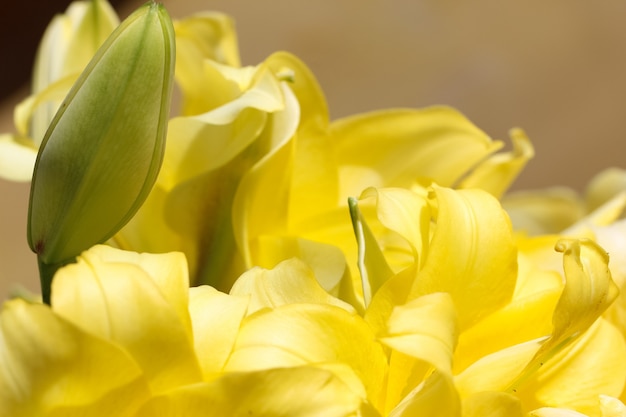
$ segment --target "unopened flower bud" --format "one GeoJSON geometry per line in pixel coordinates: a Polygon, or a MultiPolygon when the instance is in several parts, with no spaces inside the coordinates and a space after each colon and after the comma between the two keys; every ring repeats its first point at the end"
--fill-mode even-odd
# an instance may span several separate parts
{"type": "Polygon", "coordinates": [[[126,19],[112,34],[96,54],[69,93],[47,131],[38,155],[31,187],[28,232],[29,245],[38,256],[41,263],[50,265],[69,262],[84,250],[113,236],[137,211],[149,193],[155,181],[162,161],[174,69],[175,51],[174,32],[170,18],[162,6],[152,2],[142,7],[126,19]]]}

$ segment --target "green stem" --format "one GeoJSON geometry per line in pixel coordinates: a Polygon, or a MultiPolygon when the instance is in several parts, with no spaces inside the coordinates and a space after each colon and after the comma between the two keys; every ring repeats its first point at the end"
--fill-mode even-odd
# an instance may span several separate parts
{"type": "Polygon", "coordinates": [[[226,292],[230,289],[232,278],[229,274],[237,248],[236,245],[230,222],[220,221],[210,241],[211,242],[203,242],[202,249],[202,254],[200,257],[195,285],[209,285],[226,292]]]}
{"type": "Polygon", "coordinates": [[[37,258],[40,278],[40,282],[43,302],[48,305],[51,305],[51,286],[53,278],[57,270],[69,262],[64,262],[53,264],[47,264],[38,256],[37,258]]]}

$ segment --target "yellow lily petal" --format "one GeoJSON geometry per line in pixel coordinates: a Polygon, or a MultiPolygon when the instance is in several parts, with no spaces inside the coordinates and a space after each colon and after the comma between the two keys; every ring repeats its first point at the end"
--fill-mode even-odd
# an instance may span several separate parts
{"type": "MultiPolygon", "coordinates": [[[[152,253],[163,253],[183,249],[182,236],[174,231],[167,221],[164,215],[168,195],[168,191],[161,184],[160,186],[158,178],[157,182],[151,191],[146,200],[135,215],[112,239],[109,243],[110,244],[121,249],[152,253]]],[[[195,256],[188,256],[189,269],[193,270],[191,263],[195,256]]]]}
{"type": "Polygon", "coordinates": [[[290,209],[288,221],[288,225],[293,229],[320,213],[328,212],[340,205],[345,206],[347,196],[339,194],[338,170],[332,155],[332,139],[326,135],[303,132],[300,124],[294,144],[289,201],[290,209]]]}
{"type": "Polygon", "coordinates": [[[326,293],[337,296],[341,293],[341,280],[345,276],[347,268],[345,257],[341,249],[335,246],[296,237],[270,236],[260,236],[251,246],[254,256],[254,264],[267,269],[274,268],[285,259],[296,258],[302,261],[313,271],[315,279],[322,287],[326,293]]]}
{"type": "Polygon", "coordinates": [[[240,67],[240,62],[234,23],[230,17],[221,13],[204,12],[173,22],[176,35],[177,60],[176,65],[176,79],[183,92],[183,99],[182,114],[189,115],[201,113],[207,97],[212,96],[211,83],[207,83],[204,75],[202,63],[206,58],[235,67],[240,67]]]}
{"type": "MultiPolygon", "coordinates": [[[[280,198],[270,201],[259,187],[248,188],[246,178],[257,175],[251,173],[258,166],[264,166],[266,160],[276,157],[277,167],[270,164],[269,168],[275,177],[268,185],[274,195],[277,191],[277,182],[286,182],[283,161],[288,161],[289,150],[281,151],[296,130],[298,109],[295,99],[286,86],[278,81],[265,69],[261,68],[257,74],[260,81],[236,100],[240,104],[227,105],[193,118],[183,118],[171,124],[169,143],[179,143],[167,147],[162,173],[158,182],[168,194],[160,207],[165,211],[166,223],[161,225],[178,234],[177,247],[168,249],[184,251],[189,261],[193,284],[208,283],[226,291],[245,268],[244,262],[248,247],[248,239],[243,235],[251,232],[246,225],[258,223],[246,219],[247,213],[254,213],[262,219],[258,224],[263,226],[271,225],[270,214],[279,222],[284,222],[284,217],[272,207],[279,206],[280,198]],[[234,115],[233,123],[217,126],[207,122],[210,113],[218,119],[228,114],[234,115]],[[272,78],[270,92],[262,92],[265,79],[272,78]],[[268,108],[262,103],[266,100],[280,104],[280,108],[268,108]],[[256,212],[256,203],[272,208],[256,212]],[[186,216],[179,216],[180,211],[187,212],[186,216]],[[260,111],[272,110],[271,115],[260,111]],[[212,133],[219,133],[218,140],[214,137],[212,133]],[[214,151],[220,153],[219,157],[212,155],[214,151]]],[[[161,238],[156,231],[155,239],[161,238]]]]}
{"type": "MultiPolygon", "coordinates": [[[[210,59],[234,67],[240,67],[240,61],[237,40],[237,36],[232,18],[225,14],[217,12],[200,12],[174,22],[177,41],[177,54],[183,67],[186,61],[197,61],[205,59],[210,59]],[[193,55],[195,59],[184,59],[188,55],[193,55]]],[[[181,79],[190,78],[181,74],[181,79]]]]}
{"type": "Polygon", "coordinates": [[[53,416],[130,416],[149,396],[148,388],[139,368],[126,353],[114,345],[83,331],[53,313],[48,307],[38,304],[29,304],[21,299],[5,302],[0,318],[0,416],[27,417],[38,415],[53,416]]]}
{"type": "Polygon", "coordinates": [[[162,169],[163,174],[159,177],[159,183],[169,189],[180,183],[209,172],[226,164],[239,154],[246,147],[256,140],[267,122],[267,115],[259,110],[251,109],[239,115],[232,123],[216,125],[203,122],[195,119],[178,117],[171,120],[168,126],[168,143],[162,169]]]}
{"type": "Polygon", "coordinates": [[[562,255],[555,251],[554,246],[562,237],[549,235],[540,237],[518,239],[518,277],[514,296],[514,300],[520,300],[526,297],[535,295],[546,291],[550,292],[558,288],[559,294],[564,284],[562,273],[562,255]]]}
{"type": "Polygon", "coordinates": [[[247,297],[230,296],[220,292],[208,286],[190,288],[190,298],[189,309],[193,325],[194,345],[203,374],[204,380],[213,379],[223,368],[234,346],[241,323],[247,311],[249,301],[247,297]]]}
{"type": "Polygon", "coordinates": [[[564,263],[566,274],[566,284],[553,313],[553,334],[543,341],[539,339],[513,346],[483,357],[467,368],[456,379],[457,388],[463,397],[485,390],[506,391],[520,397],[525,407],[558,406],[574,407],[579,410],[587,411],[597,409],[597,394],[619,395],[623,387],[626,358],[624,340],[616,329],[601,321],[586,331],[614,298],[616,290],[608,272],[606,254],[594,242],[584,241],[562,240],[557,248],[565,252],[564,263]]]}
{"type": "Polygon", "coordinates": [[[348,304],[328,294],[316,280],[312,270],[303,262],[294,258],[282,262],[273,269],[269,270],[255,267],[242,275],[235,283],[230,291],[230,295],[251,296],[248,312],[250,314],[264,308],[274,308],[281,305],[297,303],[316,303],[332,305],[342,308],[349,312],[353,313],[354,309],[348,304]]]}
{"type": "Polygon", "coordinates": [[[343,206],[348,195],[339,195],[337,166],[333,156],[333,140],[328,134],[328,112],[324,96],[318,83],[308,67],[296,57],[288,53],[280,52],[269,56],[265,63],[275,74],[289,74],[289,87],[297,99],[300,110],[300,118],[293,148],[289,197],[289,210],[288,224],[291,229],[295,229],[311,217],[333,209],[339,204],[343,206]]]}
{"type": "MultiPolygon", "coordinates": [[[[125,349],[141,367],[149,381],[152,391],[159,392],[183,384],[201,381],[201,372],[194,353],[188,321],[181,320],[178,311],[171,300],[172,294],[164,296],[163,289],[171,290],[174,286],[156,283],[176,275],[177,266],[161,269],[163,262],[151,265],[165,275],[159,279],[150,278],[150,273],[134,262],[107,261],[98,257],[96,253],[90,251],[77,259],[77,263],[68,265],[58,271],[53,282],[52,304],[59,315],[83,329],[106,340],[110,340],[125,349]]],[[[162,255],[153,255],[149,257],[159,257],[162,255]]],[[[174,260],[181,261],[177,255],[174,260]]]]}
{"type": "Polygon", "coordinates": [[[0,134],[0,178],[12,181],[26,182],[31,180],[36,159],[37,154],[37,150],[24,139],[8,134],[0,134]]]}
{"type": "Polygon", "coordinates": [[[500,391],[504,392],[516,378],[524,369],[526,364],[530,361],[539,349],[541,342],[547,338],[543,338],[529,341],[503,349],[483,357],[472,364],[459,374],[455,376],[455,384],[461,397],[465,398],[477,393],[487,391],[500,391]]]}
{"type": "Polygon", "coordinates": [[[365,313],[366,320],[378,334],[383,329],[393,307],[405,303],[417,269],[424,259],[425,249],[428,245],[430,224],[430,210],[425,197],[415,192],[397,188],[368,188],[361,194],[361,204],[374,199],[377,219],[370,216],[367,223],[362,215],[359,221],[364,233],[372,224],[378,229],[375,234],[378,240],[360,238],[360,233],[355,229],[359,250],[359,259],[360,269],[363,270],[365,265],[369,265],[368,276],[372,276],[380,282],[372,284],[373,291],[372,298],[365,313]],[[380,222],[383,227],[377,227],[376,221],[380,222]],[[390,267],[399,273],[393,274],[390,267]],[[379,253],[382,248],[384,257],[379,253]]]}
{"type": "Polygon", "coordinates": [[[452,383],[452,359],[458,336],[458,326],[453,301],[448,293],[434,293],[423,296],[393,310],[384,333],[379,339],[382,343],[391,348],[389,371],[389,382],[387,388],[386,409],[395,408],[389,415],[414,415],[414,413],[429,415],[428,410],[432,410],[444,399],[450,408],[445,415],[453,415],[458,412],[458,397],[452,383]],[[439,400],[434,400],[431,396],[440,396],[439,400]]]}
{"type": "Polygon", "coordinates": [[[293,144],[291,140],[298,127],[299,109],[297,100],[287,87],[283,87],[285,102],[285,111],[273,114],[272,121],[272,131],[268,134],[271,146],[267,153],[246,173],[241,180],[234,199],[232,210],[234,234],[239,248],[248,267],[255,265],[250,249],[250,242],[254,242],[256,238],[269,232],[273,234],[286,228],[290,181],[288,174],[292,168],[292,160],[293,144]],[[273,198],[266,198],[271,194],[273,198]]]}
{"type": "Polygon", "coordinates": [[[188,298],[189,284],[187,265],[183,253],[163,253],[159,254],[141,253],[120,250],[104,245],[98,245],[85,252],[81,256],[87,263],[95,266],[101,263],[120,263],[136,265],[146,272],[150,278],[158,288],[165,301],[169,303],[171,308],[177,313],[180,320],[187,329],[191,328],[188,310],[189,296],[188,298]]]}
{"type": "Polygon", "coordinates": [[[579,240],[563,239],[557,243],[556,250],[563,253],[563,262],[566,279],[566,284],[554,312],[552,321],[554,329],[549,339],[543,343],[540,349],[529,363],[516,382],[512,384],[511,390],[516,389],[518,385],[533,374],[563,348],[577,339],[587,330],[618,296],[618,289],[612,280],[608,266],[608,254],[594,242],[587,240],[579,240]]]}
{"type": "Polygon", "coordinates": [[[365,320],[373,330],[375,334],[379,334],[385,331],[388,319],[392,312],[393,308],[405,304],[411,291],[416,273],[416,268],[408,268],[389,278],[381,287],[374,296],[364,315],[365,320]]]}
{"type": "Polygon", "coordinates": [[[621,215],[626,207],[626,191],[618,193],[618,194],[593,211],[577,221],[577,222],[561,232],[562,235],[567,236],[583,237],[585,232],[586,232],[594,226],[605,226],[609,225],[621,217],[621,215]]]}
{"type": "Polygon", "coordinates": [[[445,375],[451,376],[452,358],[456,346],[458,334],[458,326],[456,314],[451,296],[446,293],[432,293],[418,298],[394,309],[388,321],[388,328],[386,334],[379,338],[381,342],[395,350],[430,363],[440,372],[445,375]]]}
{"type": "Polygon", "coordinates": [[[388,355],[389,368],[386,387],[385,402],[385,407],[382,414],[387,415],[402,402],[402,400],[407,398],[423,384],[425,379],[433,372],[433,366],[429,363],[404,354],[396,350],[391,350],[388,355]]]}
{"type": "Polygon", "coordinates": [[[589,182],[585,191],[585,201],[589,211],[594,210],[613,198],[618,194],[626,190],[626,170],[618,168],[609,168],[594,176],[590,182],[589,182]]]}
{"type": "Polygon", "coordinates": [[[344,417],[355,416],[361,407],[362,399],[350,390],[335,376],[329,371],[308,367],[293,368],[229,374],[211,382],[185,387],[154,398],[143,407],[136,417],[153,417],[179,415],[190,417],[211,415],[230,416],[253,416],[268,417],[281,416],[300,417],[331,416],[344,417]]]}
{"type": "Polygon", "coordinates": [[[544,406],[570,408],[589,415],[599,415],[599,394],[619,396],[624,387],[626,370],[626,344],[620,332],[605,320],[601,319],[578,340],[542,366],[533,377],[515,391],[526,407],[532,408],[544,406]]]}
{"type": "Polygon", "coordinates": [[[400,404],[389,413],[389,417],[430,416],[434,416],[439,415],[449,417],[461,417],[461,405],[457,394],[451,379],[447,375],[434,372],[423,383],[400,402],[400,404]]]}
{"type": "Polygon", "coordinates": [[[521,402],[514,396],[506,393],[490,391],[492,392],[483,392],[477,393],[463,400],[463,410],[462,417],[522,417],[523,415],[521,402]]]}
{"type": "MultiPolygon", "coordinates": [[[[74,27],[72,35],[68,42],[65,57],[63,64],[63,71],[67,74],[81,72],[91,59],[99,48],[119,24],[120,22],[113,7],[105,0],[96,0],[88,2],[76,2],[70,5],[70,9],[76,9],[82,6],[83,10],[79,18],[78,13],[73,15],[74,10],[68,10],[68,14],[74,27]]],[[[46,66],[45,60],[45,56],[39,55],[34,66],[45,70],[46,66]]],[[[51,40],[51,50],[55,47],[51,40]]]]}
{"type": "Polygon", "coordinates": [[[215,73],[208,83],[213,90],[220,87],[228,90],[227,97],[217,106],[201,114],[190,117],[180,117],[172,119],[168,128],[168,145],[164,158],[162,172],[159,182],[170,188],[187,180],[223,166],[233,159],[258,138],[267,121],[267,113],[272,113],[283,109],[285,105],[282,87],[272,73],[263,66],[255,71],[250,85],[245,87],[241,91],[226,78],[226,71],[231,72],[248,73],[248,69],[237,69],[215,65],[215,73]]]}
{"type": "Polygon", "coordinates": [[[498,142],[494,142],[457,111],[439,106],[418,110],[396,110],[380,111],[339,120],[331,124],[331,133],[334,138],[335,157],[340,167],[340,195],[357,195],[364,189],[370,186],[389,186],[408,187],[419,177],[434,179],[439,185],[450,186],[476,164],[502,145],[498,142]],[[356,179],[350,173],[354,166],[360,171],[367,170],[375,173],[367,178],[380,177],[380,183],[348,182],[344,179],[356,179]]]}
{"type": "Polygon", "coordinates": [[[595,236],[595,241],[611,255],[609,265],[611,272],[612,278],[621,290],[626,284],[626,257],[622,255],[626,252],[626,220],[619,220],[608,226],[593,227],[593,231],[595,236]]]}
{"type": "Polygon", "coordinates": [[[530,141],[521,129],[513,129],[510,133],[513,149],[511,152],[494,154],[472,171],[472,173],[460,183],[459,188],[480,188],[499,198],[503,195],[525,166],[528,161],[534,156],[534,149],[530,141]]]}
{"type": "MultiPolygon", "coordinates": [[[[274,169],[279,170],[282,176],[286,171],[291,175],[286,179],[282,179],[279,183],[287,181],[288,187],[286,193],[288,216],[284,216],[287,228],[302,236],[301,227],[307,225],[312,217],[335,209],[339,200],[347,198],[338,194],[337,168],[332,155],[332,141],[327,132],[328,124],[328,112],[324,96],[314,76],[304,63],[290,53],[280,52],[269,56],[264,64],[276,74],[289,81],[289,90],[293,92],[299,108],[297,134],[293,141],[288,166],[275,165],[274,169]]],[[[264,215],[272,211],[260,210],[258,212],[264,215]]],[[[274,233],[281,228],[267,229],[274,233]]],[[[345,199],[340,203],[345,206],[345,199]]],[[[269,160],[263,164],[270,164],[269,160]]],[[[272,186],[277,182],[273,181],[272,186]]]]}
{"type": "MultiPolygon", "coordinates": [[[[286,53],[278,53],[270,56],[264,64],[276,74],[289,74],[289,88],[299,114],[292,113],[292,120],[300,119],[291,134],[298,132],[294,140],[289,143],[290,149],[282,151],[280,155],[269,156],[250,172],[244,180],[238,192],[238,198],[245,198],[235,208],[236,214],[241,206],[254,217],[243,219],[248,228],[246,240],[253,242],[257,236],[266,235],[285,234],[285,229],[294,230],[297,235],[313,240],[303,232],[302,228],[310,224],[311,217],[334,210],[339,198],[337,191],[337,171],[332,156],[331,142],[327,136],[328,113],[323,95],[314,77],[306,66],[294,56],[286,53]],[[271,199],[266,198],[267,191],[275,197],[271,199]],[[272,218],[268,223],[267,217],[271,212],[272,218]]],[[[253,254],[245,254],[248,265],[258,264],[253,254]]],[[[241,222],[234,222],[237,229],[241,222]]],[[[288,259],[283,257],[278,260],[288,259]]]]}
{"type": "Polygon", "coordinates": [[[588,417],[586,415],[573,410],[559,408],[543,407],[530,412],[528,416],[535,417],[588,417]]]}
{"type": "Polygon", "coordinates": [[[431,194],[431,209],[435,214],[436,225],[423,269],[418,272],[410,297],[414,298],[420,295],[436,292],[449,292],[455,303],[461,328],[465,329],[509,301],[513,295],[517,271],[516,249],[513,241],[508,218],[495,198],[482,190],[464,190],[456,191],[436,186],[431,194]]]}
{"type": "Polygon", "coordinates": [[[301,116],[300,118],[299,129],[303,134],[324,134],[329,124],[327,104],[323,93],[314,75],[308,67],[302,61],[292,54],[285,52],[278,52],[269,56],[266,60],[266,65],[273,70],[274,73],[279,74],[289,71],[293,74],[290,81],[290,88],[297,98],[300,108],[301,116]]]}
{"type": "Polygon", "coordinates": [[[219,64],[215,62],[207,61],[204,65],[210,67],[213,73],[217,71],[227,85],[223,86],[227,91],[221,103],[205,112],[191,117],[202,122],[216,124],[225,124],[233,122],[237,116],[246,108],[256,108],[269,114],[284,109],[284,104],[280,83],[274,74],[263,64],[255,69],[251,67],[245,68],[234,68],[219,64]],[[237,95],[232,94],[233,86],[237,95]]]}
{"type": "Polygon", "coordinates": [[[14,116],[14,123],[18,131],[21,135],[30,137],[33,145],[38,148],[41,144],[45,133],[60,104],[80,75],[79,73],[73,73],[57,80],[42,88],[37,94],[28,97],[22,101],[15,107],[14,116]]]}
{"type": "Polygon", "coordinates": [[[502,205],[510,216],[514,229],[520,231],[524,231],[530,235],[537,235],[558,233],[573,224],[585,215],[585,208],[579,196],[572,189],[557,187],[539,191],[522,191],[509,194],[503,198],[502,205]]]}
{"type": "Polygon", "coordinates": [[[107,1],[101,0],[93,1],[78,1],[71,3],[64,14],[56,16],[47,27],[40,44],[37,53],[33,78],[33,89],[36,93],[57,80],[70,74],[81,72],[100,46],[120,23],[115,11],[107,1]]]}
{"type": "Polygon", "coordinates": [[[96,0],[94,1],[76,1],[70,4],[65,14],[56,16],[49,25],[44,34],[36,55],[33,73],[32,90],[38,102],[47,101],[45,105],[38,108],[32,118],[28,118],[28,127],[24,126],[20,129],[20,123],[15,123],[23,134],[28,133],[38,148],[49,125],[61,102],[80,73],[86,66],[101,45],[119,24],[119,20],[114,10],[106,0],[96,0]],[[62,89],[57,98],[49,97],[50,86],[54,84],[62,89]],[[48,99],[43,99],[42,95],[49,95],[48,99]]]}
{"type": "Polygon", "coordinates": [[[626,405],[616,398],[604,395],[600,395],[600,406],[601,412],[602,417],[623,417],[626,413],[626,405]]]}
{"type": "Polygon", "coordinates": [[[297,100],[300,110],[297,136],[294,140],[290,181],[288,226],[292,229],[296,229],[316,215],[335,209],[338,204],[345,205],[347,196],[339,193],[337,165],[333,155],[333,138],[328,134],[329,118],[326,100],[317,80],[309,68],[303,62],[293,55],[285,52],[277,52],[268,57],[265,63],[276,74],[283,74],[289,81],[289,87],[297,100]]]}
{"type": "MultiPolygon", "coordinates": [[[[562,276],[555,271],[542,270],[536,261],[524,253],[518,255],[519,269],[517,284],[513,299],[510,303],[485,318],[461,334],[455,354],[454,367],[456,375],[478,359],[513,345],[542,337],[551,333],[552,329],[551,319],[556,305],[563,289],[562,276]]],[[[554,244],[551,239],[548,244],[550,252],[558,256],[553,249],[554,244]]]]}
{"type": "Polygon", "coordinates": [[[360,200],[375,199],[377,217],[384,226],[403,237],[410,246],[410,249],[402,247],[383,247],[387,259],[405,259],[404,263],[399,264],[391,263],[395,271],[403,269],[413,264],[419,267],[423,265],[425,258],[425,252],[429,245],[431,212],[427,199],[427,194],[398,188],[368,188],[360,195],[360,200]]]}
{"type": "MultiPolygon", "coordinates": [[[[191,285],[209,284],[225,292],[240,273],[243,267],[239,254],[235,249],[235,243],[232,234],[230,207],[235,190],[231,187],[236,178],[231,178],[228,170],[215,172],[217,173],[198,176],[177,186],[167,193],[162,206],[158,206],[159,202],[155,203],[155,208],[163,210],[164,221],[155,224],[175,234],[176,240],[162,241],[162,245],[168,249],[184,252],[189,264],[191,285]],[[186,216],[180,216],[180,212],[185,212],[186,216]]],[[[150,233],[153,239],[167,239],[167,234],[159,236],[159,229],[151,230],[149,223],[150,213],[146,211],[148,218],[143,221],[150,228],[140,233],[150,233]]]]}
{"type": "Polygon", "coordinates": [[[382,389],[387,365],[385,356],[381,346],[375,342],[374,336],[362,318],[335,306],[319,304],[287,304],[271,310],[260,311],[245,320],[239,334],[235,348],[226,367],[227,371],[238,371],[330,363],[341,363],[349,365],[363,383],[371,401],[375,406],[381,401],[382,389]]]}
{"type": "Polygon", "coordinates": [[[563,256],[554,250],[555,246],[563,237],[559,235],[546,235],[530,237],[523,235],[518,235],[517,243],[518,245],[518,255],[520,270],[515,296],[520,296],[525,293],[531,292],[543,286],[545,282],[551,288],[554,284],[554,278],[542,281],[532,274],[532,269],[541,274],[544,273],[552,274],[554,272],[558,272],[560,285],[564,285],[563,274],[563,256]],[[524,288],[529,285],[529,288],[524,288]]]}
{"type": "Polygon", "coordinates": [[[619,296],[603,315],[607,319],[623,332],[622,333],[626,338],[626,256],[623,255],[626,253],[626,220],[621,220],[609,226],[593,228],[595,239],[607,252],[611,254],[609,265],[611,272],[612,278],[620,290],[619,296]]]}

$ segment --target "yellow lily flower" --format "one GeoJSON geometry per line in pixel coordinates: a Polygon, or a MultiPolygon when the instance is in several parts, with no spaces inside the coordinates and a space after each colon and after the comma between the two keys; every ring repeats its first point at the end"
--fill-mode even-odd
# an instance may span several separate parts
{"type": "MultiPolygon", "coordinates": [[[[626,180],[623,169],[610,168],[596,175],[589,183],[583,195],[579,195],[568,189],[553,189],[514,193],[504,198],[503,205],[511,215],[514,224],[521,233],[519,242],[524,252],[550,269],[555,269],[555,260],[548,255],[550,247],[557,237],[548,235],[525,239],[525,234],[557,233],[571,237],[585,237],[596,241],[611,254],[610,268],[612,276],[620,290],[620,295],[602,316],[612,323],[626,338],[626,299],[624,293],[626,286],[626,267],[624,263],[624,244],[625,222],[622,218],[626,204],[625,188],[626,180]]],[[[620,397],[623,401],[626,397],[623,392],[620,397]]]]}
{"type": "Polygon", "coordinates": [[[141,416],[165,414],[201,415],[208,407],[217,414],[258,413],[298,415],[318,414],[336,416],[355,415],[363,401],[333,371],[305,365],[287,369],[247,370],[240,372],[229,372],[225,365],[234,345],[239,342],[238,331],[247,309],[248,297],[228,296],[208,287],[190,288],[184,256],[179,253],[154,255],[125,252],[106,246],[97,246],[79,256],[77,262],[60,269],[55,277],[52,308],[18,299],[5,303],[0,314],[0,414],[14,416],[99,415],[141,416]]]}
{"type": "MultiPolygon", "coordinates": [[[[457,346],[449,341],[446,349],[438,348],[437,353],[454,350],[452,370],[454,384],[464,410],[480,410],[482,406],[494,410],[503,410],[501,415],[518,415],[543,406],[571,408],[590,415],[600,415],[599,395],[619,397],[623,389],[626,368],[624,339],[617,328],[600,317],[617,296],[617,288],[611,279],[606,253],[591,241],[563,240],[556,246],[563,254],[565,286],[561,275],[544,261],[536,262],[528,248],[516,254],[514,238],[506,216],[495,200],[477,190],[455,191],[436,187],[429,194],[420,196],[426,201],[421,210],[430,214],[426,218],[417,211],[405,211],[398,201],[409,201],[407,190],[378,190],[365,193],[365,199],[377,196],[378,220],[403,237],[409,245],[401,250],[414,255],[414,265],[408,265],[379,285],[365,314],[372,326],[387,333],[398,308],[406,309],[421,294],[443,291],[451,296],[460,326],[457,346]]],[[[373,256],[381,262],[380,254],[389,254],[388,259],[394,260],[395,246],[376,249],[376,240],[366,239],[364,256],[373,256]]],[[[413,358],[423,358],[413,343],[400,352],[405,355],[413,349],[413,358]]],[[[399,340],[409,337],[406,331],[397,331],[399,340]]],[[[441,379],[446,368],[440,365],[437,370],[441,379]]],[[[364,261],[360,266],[368,271],[374,270],[364,261]]],[[[408,367],[406,357],[400,369],[408,367]]]]}
{"type": "MultiPolygon", "coordinates": [[[[131,253],[100,245],[82,254],[76,263],[60,269],[55,277],[52,308],[19,300],[6,302],[0,315],[2,361],[0,367],[0,411],[6,415],[120,415],[137,416],[178,413],[198,415],[208,407],[229,415],[248,411],[297,415],[333,415],[406,416],[440,412],[452,416],[478,416],[487,410],[513,416],[537,409],[537,416],[551,408],[563,407],[598,416],[622,405],[615,397],[622,390],[626,348],[623,339],[608,322],[595,320],[615,294],[606,269],[606,256],[591,243],[563,241],[566,283],[553,314],[554,329],[538,339],[531,334],[537,324],[524,319],[532,293],[491,313],[487,306],[485,318],[464,331],[455,296],[447,292],[431,292],[394,307],[380,333],[348,305],[325,294],[302,261],[291,260],[268,272],[258,268],[245,274],[229,296],[206,286],[190,289],[184,257],[179,253],[155,255],[131,253]],[[515,321],[529,341],[499,339],[511,323],[515,321]],[[466,356],[474,357],[465,369],[456,369],[466,356]]],[[[379,292],[369,308],[381,308],[379,292]]]]}
{"type": "Polygon", "coordinates": [[[436,107],[419,110],[400,109],[375,112],[329,122],[325,101],[316,80],[302,63],[283,53],[275,57],[275,65],[292,69],[294,82],[290,85],[300,103],[301,113],[298,129],[291,142],[291,159],[279,153],[262,161],[245,176],[238,190],[233,211],[234,225],[238,246],[247,267],[256,265],[271,269],[283,260],[296,256],[304,261],[312,268],[325,290],[348,301],[358,308],[363,295],[353,290],[360,286],[355,269],[357,254],[347,208],[348,198],[357,195],[370,186],[411,188],[416,181],[427,184],[433,181],[445,186],[475,187],[479,186],[495,195],[502,193],[533,154],[532,146],[522,132],[517,130],[512,133],[515,147],[512,152],[492,155],[502,144],[491,139],[455,110],[443,107],[436,107]]]}
{"type": "Polygon", "coordinates": [[[615,408],[624,385],[626,344],[618,329],[600,317],[618,294],[608,269],[606,253],[591,241],[561,240],[556,249],[562,253],[564,272],[559,273],[536,261],[527,249],[517,252],[514,236],[505,212],[494,198],[483,191],[434,187],[429,194],[399,189],[368,190],[359,206],[375,195],[378,220],[404,239],[408,247],[400,249],[415,256],[412,266],[402,257],[402,266],[384,267],[375,264],[397,259],[398,246],[378,247],[364,217],[360,217],[365,249],[360,267],[366,269],[364,276],[371,279],[372,298],[361,318],[352,309],[320,291],[319,283],[308,277],[311,273],[300,261],[283,262],[272,271],[253,269],[234,284],[231,295],[251,297],[252,314],[245,318],[226,369],[238,371],[309,364],[331,369],[381,415],[428,415],[432,414],[481,416],[488,410],[494,415],[521,416],[536,409],[537,416],[549,409],[572,409],[588,415],[602,415],[610,409],[599,399],[610,399],[615,408]],[[375,283],[381,271],[388,279],[375,283]],[[378,371],[387,376],[368,379],[378,371]],[[362,369],[369,362],[369,372],[362,369]]]}
{"type": "Polygon", "coordinates": [[[568,188],[562,187],[556,187],[542,190],[513,192],[503,198],[503,205],[511,217],[515,229],[530,235],[538,235],[556,233],[571,235],[580,233],[581,229],[598,226],[607,226],[622,216],[626,205],[626,172],[616,168],[609,168],[597,174],[589,183],[585,191],[582,195],[568,188]]]}
{"type": "Polygon", "coordinates": [[[38,49],[33,72],[31,95],[17,106],[14,116],[17,134],[0,134],[0,177],[13,181],[30,181],[32,176],[38,149],[50,124],[62,101],[76,80],[98,49],[118,25],[119,20],[115,12],[106,0],[74,1],[68,8],[65,14],[56,16],[46,29],[38,49]]]}

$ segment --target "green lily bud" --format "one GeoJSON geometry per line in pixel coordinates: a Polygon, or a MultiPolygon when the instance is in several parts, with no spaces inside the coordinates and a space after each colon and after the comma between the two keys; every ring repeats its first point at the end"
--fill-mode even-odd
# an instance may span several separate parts
{"type": "Polygon", "coordinates": [[[72,88],[48,128],[38,154],[31,186],[28,229],[28,241],[31,248],[38,255],[44,300],[49,293],[51,275],[57,269],[50,267],[70,262],[84,250],[113,236],[137,211],[149,193],[156,179],[162,161],[175,61],[175,43],[172,23],[163,6],[150,2],[128,17],[111,35],[98,51],[72,88]],[[51,273],[44,273],[41,269],[52,269],[51,273]]]}

